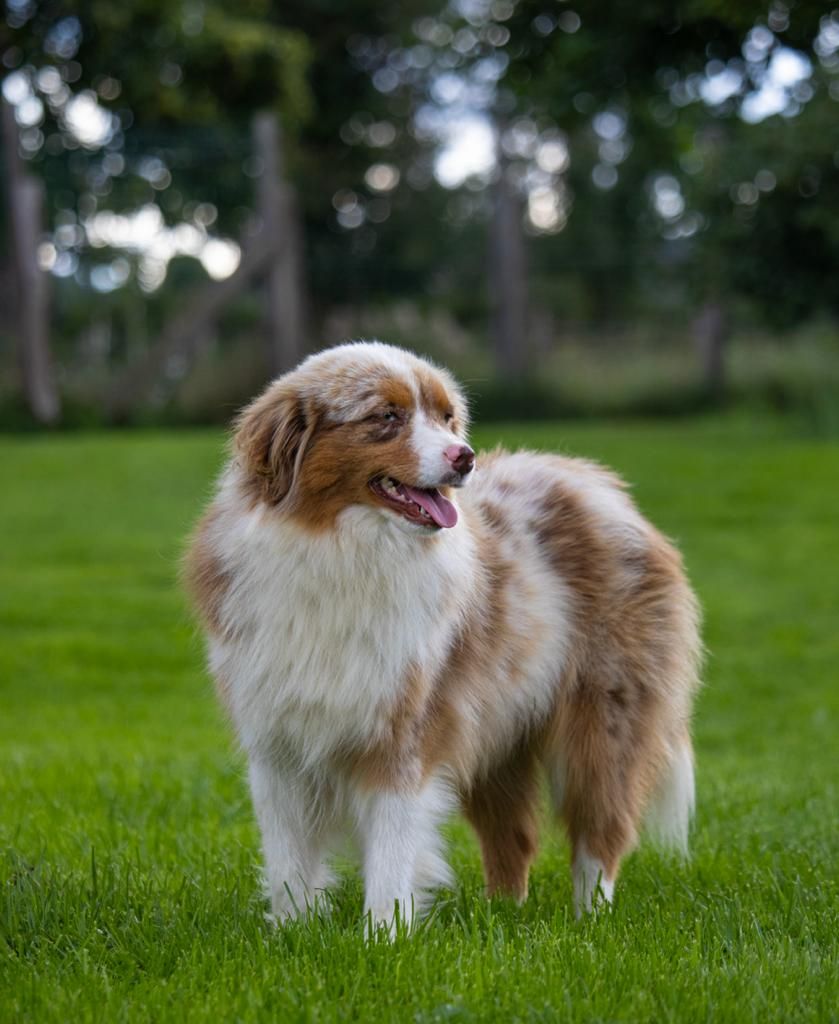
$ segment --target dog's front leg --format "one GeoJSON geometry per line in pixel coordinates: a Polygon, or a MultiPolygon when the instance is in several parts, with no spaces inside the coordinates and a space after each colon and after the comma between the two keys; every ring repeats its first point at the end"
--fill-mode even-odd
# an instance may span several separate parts
{"type": "Polygon", "coordinates": [[[323,828],[327,810],[321,806],[317,793],[313,792],[313,783],[298,772],[287,771],[268,758],[252,756],[249,762],[249,777],[253,803],[261,830],[268,888],[274,917],[280,921],[304,914],[312,907],[318,894],[329,883],[329,873],[323,858],[323,828]]]}
{"type": "Polygon", "coordinates": [[[364,795],[359,821],[363,850],[363,864],[365,895],[365,915],[369,915],[374,927],[384,925],[393,936],[397,915],[409,928],[412,923],[417,895],[413,891],[417,860],[421,850],[424,815],[421,794],[409,791],[378,791],[364,795]]]}

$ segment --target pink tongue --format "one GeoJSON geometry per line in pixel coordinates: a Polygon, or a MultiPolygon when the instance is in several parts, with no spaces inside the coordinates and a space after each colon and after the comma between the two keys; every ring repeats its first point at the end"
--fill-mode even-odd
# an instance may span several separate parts
{"type": "Polygon", "coordinates": [[[423,508],[437,525],[444,528],[452,527],[457,523],[458,515],[455,505],[436,490],[425,490],[403,485],[404,490],[408,497],[423,508]]]}

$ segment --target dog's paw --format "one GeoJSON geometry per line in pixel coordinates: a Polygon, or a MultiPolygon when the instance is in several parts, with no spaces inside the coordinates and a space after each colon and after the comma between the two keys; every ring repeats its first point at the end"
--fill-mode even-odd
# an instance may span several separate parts
{"type": "Polygon", "coordinates": [[[380,935],[391,942],[401,935],[408,934],[412,929],[416,919],[413,899],[394,900],[390,905],[369,905],[365,907],[365,926],[368,939],[373,940],[380,935]]]}
{"type": "Polygon", "coordinates": [[[267,920],[276,926],[282,926],[292,921],[304,919],[320,910],[323,900],[318,898],[317,894],[307,890],[294,892],[286,888],[271,893],[271,911],[265,915],[267,920]]]}
{"type": "Polygon", "coordinates": [[[584,915],[596,913],[600,910],[611,907],[614,895],[614,881],[607,878],[600,862],[592,858],[582,857],[575,863],[573,873],[574,902],[575,916],[579,919],[584,915]]]}

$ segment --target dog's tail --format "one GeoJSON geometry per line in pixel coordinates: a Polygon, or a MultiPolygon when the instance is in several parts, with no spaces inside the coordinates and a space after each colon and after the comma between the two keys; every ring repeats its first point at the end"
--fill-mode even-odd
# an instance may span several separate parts
{"type": "Polygon", "coordinates": [[[690,737],[685,733],[671,749],[670,757],[646,814],[646,824],[648,832],[657,844],[675,850],[683,856],[687,855],[690,824],[695,808],[695,788],[693,752],[690,737]]]}

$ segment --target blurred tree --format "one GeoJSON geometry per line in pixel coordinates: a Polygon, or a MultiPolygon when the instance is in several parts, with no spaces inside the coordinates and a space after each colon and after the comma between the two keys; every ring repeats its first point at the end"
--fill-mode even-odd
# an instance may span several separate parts
{"type": "MultiPolygon", "coordinates": [[[[221,1],[161,5],[151,0],[127,0],[122,4],[10,0],[0,36],[0,53],[8,72],[3,86],[15,104],[21,128],[21,147],[31,168],[45,176],[52,205],[53,239],[46,263],[65,280],[64,305],[81,289],[121,287],[127,318],[135,319],[132,290],[157,291],[175,250],[197,255],[210,231],[239,234],[252,220],[254,184],[264,172],[263,154],[253,152],[250,128],[253,112],[266,108],[282,114],[290,172],[300,187],[315,288],[314,307],[352,298],[363,273],[349,275],[346,268],[370,254],[375,232],[351,233],[352,215],[342,227],[340,210],[353,208],[348,182],[359,182],[382,149],[399,142],[394,121],[403,112],[351,55],[349,40],[387,36],[391,45],[410,22],[413,4],[317,1],[296,4],[251,0],[238,4],[234,13],[221,1]],[[90,227],[98,211],[130,214],[132,223],[108,221],[121,230],[95,236],[90,227]],[[364,129],[351,146],[341,137],[352,116],[364,129]],[[130,235],[144,233],[160,240],[133,242],[130,235]],[[122,258],[134,252],[133,267],[122,258]]],[[[151,312],[152,331],[178,303],[177,292],[162,288],[151,312]]],[[[386,196],[373,208],[371,221],[382,222],[391,212],[386,196]]],[[[373,195],[390,191],[387,181],[373,195]]]]}
{"type": "MultiPolygon", "coordinates": [[[[487,312],[487,231],[496,167],[466,143],[475,124],[499,146],[527,213],[529,285],[536,302],[557,317],[602,324],[657,317],[684,325],[687,310],[748,311],[777,325],[789,325],[822,309],[835,316],[838,299],[824,277],[839,255],[835,209],[839,144],[839,15],[813,0],[732,5],[718,0],[693,0],[665,9],[649,0],[630,5],[522,0],[244,0],[234,7],[217,0],[199,2],[8,0],[0,51],[7,72],[3,92],[15,92],[23,151],[46,179],[53,207],[53,267],[84,290],[104,265],[136,324],[138,289],[118,247],[94,246],[85,226],[97,210],[132,211],[158,207],[166,223],[234,234],[248,224],[259,167],[247,136],[251,113],[266,106],[281,113],[289,139],[288,165],[302,197],[314,314],[408,296],[417,303],[448,308],[464,321],[480,326],[487,312]],[[467,171],[443,174],[444,157],[454,150],[467,171]]],[[[172,263],[179,289],[160,289],[151,326],[197,272],[172,263]]],[[[139,282],[147,289],[161,285],[160,267],[139,282]]]]}
{"type": "Polygon", "coordinates": [[[55,215],[73,205],[82,216],[99,206],[122,211],[156,202],[170,223],[193,211],[196,200],[210,201],[218,210],[214,228],[230,232],[240,227],[261,168],[251,159],[250,120],[255,111],[265,108],[279,111],[289,143],[290,172],[301,190],[316,276],[338,300],[350,294],[352,276],[345,273],[349,254],[363,255],[370,242],[358,244],[351,234],[352,214],[342,227],[335,214],[351,208],[352,197],[336,194],[359,184],[369,199],[382,198],[367,224],[383,223],[388,214],[389,182],[369,190],[364,184],[365,172],[386,154],[391,161],[415,145],[408,124],[410,108],[401,92],[374,85],[373,70],[386,70],[389,57],[400,48],[418,12],[437,8],[434,2],[381,3],[374,0],[311,0],[295,3],[272,0],[243,0],[233,16],[221,0],[163,5],[151,0],[127,0],[119,4],[62,0],[9,0],[6,25],[0,25],[0,53],[6,68],[24,78],[14,85],[30,102],[22,122],[23,148],[32,165],[47,177],[55,215]],[[83,139],[76,134],[83,114],[89,122],[83,139]]]}
{"type": "Polygon", "coordinates": [[[839,13],[818,2],[725,5],[715,0],[698,0],[665,10],[652,2],[549,6],[537,0],[485,5],[486,12],[509,11],[503,48],[509,61],[496,98],[508,121],[518,118],[537,127],[537,140],[520,154],[530,173],[538,164],[538,145],[553,130],[564,133],[571,164],[558,182],[542,172],[543,181],[559,193],[559,216],[547,224],[535,264],[544,273],[577,276],[577,294],[591,296],[580,311],[589,318],[622,316],[654,288],[666,301],[666,281],[690,283],[670,291],[679,304],[749,298],[758,314],[772,323],[787,325],[823,308],[838,313],[836,291],[825,287],[825,268],[837,264],[836,192],[839,157],[839,13]]]}
{"type": "Polygon", "coordinates": [[[207,161],[222,163],[223,179],[215,184],[220,217],[228,219],[242,202],[241,160],[248,154],[242,145],[252,112],[262,106],[280,109],[289,127],[299,126],[311,112],[311,95],[306,79],[312,51],[304,34],[266,19],[268,4],[259,0],[241,0],[232,16],[221,2],[160,4],[152,0],[128,0],[117,5],[101,0],[9,0],[7,22],[0,36],[4,64],[24,77],[14,87],[30,94],[41,105],[20,118],[24,130],[23,147],[34,165],[42,167],[56,201],[86,195],[117,210],[161,199],[175,181],[164,212],[175,217],[197,186],[207,188],[207,161]],[[231,175],[221,159],[229,145],[239,157],[238,175],[231,175]]]}
{"type": "MultiPolygon", "coordinates": [[[[721,326],[702,335],[720,345],[730,313],[748,304],[750,317],[785,326],[822,310],[835,311],[835,294],[825,288],[824,266],[837,260],[834,208],[839,142],[835,103],[839,100],[839,14],[812,0],[736,5],[697,0],[666,10],[648,0],[635,4],[550,4],[537,0],[459,0],[412,24],[412,38],[380,60],[366,60],[371,76],[393,68],[394,90],[405,96],[416,146],[407,163],[426,160],[427,146],[446,138],[446,127],[466,114],[483,117],[500,135],[501,152],[528,205],[530,284],[537,301],[561,316],[602,324],[655,315],[684,325],[686,312],[705,311],[699,322],[721,326]]],[[[412,244],[436,230],[446,237],[440,257],[452,297],[475,267],[474,248],[467,256],[445,220],[421,217],[411,222],[412,244]]],[[[481,198],[497,171],[489,165],[459,184],[472,196],[459,204],[458,225],[487,222],[492,206],[481,198]]],[[[719,352],[707,357],[709,386],[719,387],[719,352]]],[[[415,207],[440,213],[447,204],[424,201],[415,207]]],[[[374,255],[368,279],[377,277],[374,255]]],[[[377,49],[367,40],[362,53],[377,49]]]]}
{"type": "Polygon", "coordinates": [[[38,422],[48,425],[58,422],[60,415],[60,400],[55,383],[49,346],[49,303],[46,277],[38,266],[37,249],[42,229],[43,199],[43,183],[28,172],[18,152],[17,131],[13,110],[5,100],[0,98],[0,136],[3,140],[5,188],[10,226],[10,244],[7,248],[10,262],[14,264],[14,294],[9,295],[6,308],[11,312],[17,335],[18,364],[23,393],[29,410],[38,422]]]}

